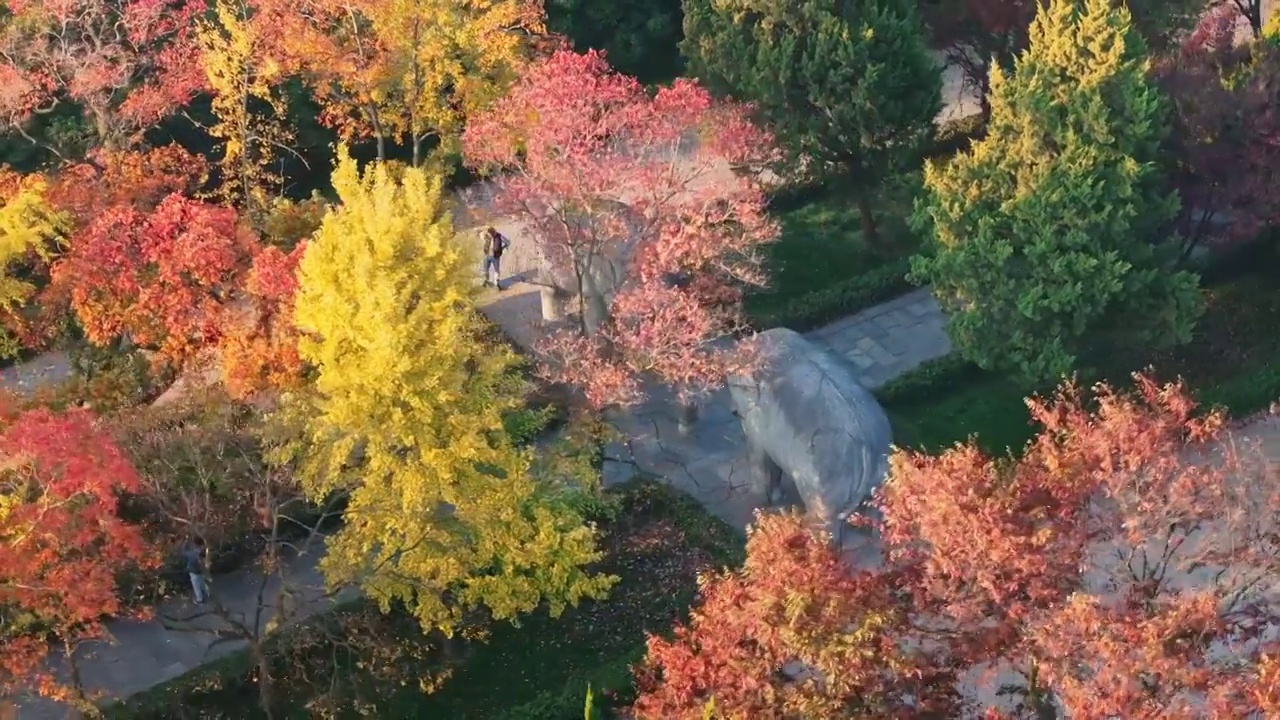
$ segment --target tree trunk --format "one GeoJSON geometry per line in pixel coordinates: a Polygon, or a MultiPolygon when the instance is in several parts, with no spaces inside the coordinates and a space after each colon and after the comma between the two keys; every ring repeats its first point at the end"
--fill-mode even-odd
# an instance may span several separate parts
{"type": "Polygon", "coordinates": [[[607,301],[602,291],[597,287],[589,269],[583,276],[580,288],[582,298],[579,303],[583,313],[582,319],[584,331],[587,336],[594,336],[607,319],[608,311],[607,301]]]}
{"type": "Polygon", "coordinates": [[[259,704],[266,720],[274,720],[273,697],[273,689],[269,661],[261,646],[257,643],[251,642],[251,649],[258,672],[259,704]]]}
{"type": "Polygon", "coordinates": [[[868,246],[876,247],[878,239],[878,231],[874,214],[870,193],[864,190],[858,193],[857,203],[861,217],[863,240],[868,246]]]}

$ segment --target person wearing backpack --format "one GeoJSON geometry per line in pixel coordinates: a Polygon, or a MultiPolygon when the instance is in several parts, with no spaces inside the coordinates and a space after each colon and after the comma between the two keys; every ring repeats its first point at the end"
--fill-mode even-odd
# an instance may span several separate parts
{"type": "Polygon", "coordinates": [[[510,244],[507,238],[497,231],[494,227],[490,226],[485,231],[483,272],[484,276],[483,286],[487,287],[490,285],[489,278],[489,271],[492,267],[494,279],[494,285],[500,292],[502,288],[500,278],[500,268],[501,258],[505,250],[510,244]]]}

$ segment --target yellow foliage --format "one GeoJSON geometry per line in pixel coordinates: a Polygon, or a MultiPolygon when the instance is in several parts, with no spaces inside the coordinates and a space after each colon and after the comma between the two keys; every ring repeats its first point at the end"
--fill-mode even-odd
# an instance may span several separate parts
{"type": "Polygon", "coordinates": [[[614,579],[589,575],[584,566],[598,559],[594,531],[566,501],[561,486],[537,482],[531,475],[532,454],[513,447],[502,431],[502,415],[518,404],[523,382],[513,371],[513,352],[483,342],[469,292],[477,261],[456,241],[450,217],[441,212],[442,179],[423,170],[374,164],[362,175],[344,149],[332,180],[341,202],[328,212],[301,261],[295,320],[303,338],[298,351],[315,372],[313,388],[288,399],[276,417],[278,427],[296,428],[300,438],[275,459],[295,462],[305,491],[317,501],[341,492],[349,496],[343,529],[331,538],[322,568],[331,584],[358,583],[386,609],[396,599],[412,608],[425,628],[453,634],[467,609],[485,605],[497,618],[510,618],[548,602],[553,611],[605,592],[614,579]]]}
{"type": "MultiPolygon", "coordinates": [[[[47,186],[42,177],[36,176],[20,177],[1,167],[0,173],[8,176],[0,179],[0,232],[0,317],[12,318],[22,310],[36,289],[31,283],[16,276],[14,266],[33,255],[44,260],[49,259],[69,226],[68,218],[48,203],[45,197],[47,186]]],[[[18,340],[8,331],[0,330],[0,357],[13,357],[21,350],[18,340]]]]}
{"type": "Polygon", "coordinates": [[[389,53],[382,84],[386,89],[378,102],[384,102],[390,133],[414,147],[433,135],[445,143],[459,134],[467,117],[502,94],[524,62],[529,37],[544,31],[541,4],[524,0],[381,0],[366,7],[374,34],[389,53]]]}
{"type": "Polygon", "coordinates": [[[1276,44],[1280,44],[1280,5],[1276,5],[1266,20],[1262,29],[1262,38],[1266,41],[1276,44]]]}
{"type": "Polygon", "coordinates": [[[212,110],[219,122],[208,131],[223,143],[221,194],[226,200],[246,210],[256,221],[269,201],[271,187],[280,185],[280,176],[272,168],[278,149],[286,147],[292,136],[283,121],[288,109],[275,84],[282,79],[280,65],[267,51],[272,39],[263,37],[261,27],[249,21],[249,10],[243,0],[217,0],[215,7],[216,22],[202,21],[196,33],[212,98],[212,110]]]}

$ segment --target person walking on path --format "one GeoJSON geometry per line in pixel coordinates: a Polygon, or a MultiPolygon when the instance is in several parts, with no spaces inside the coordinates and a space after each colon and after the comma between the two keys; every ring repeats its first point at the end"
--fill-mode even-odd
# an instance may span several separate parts
{"type": "Polygon", "coordinates": [[[510,244],[507,238],[497,231],[494,227],[490,226],[485,231],[483,272],[484,270],[484,279],[483,286],[489,286],[489,271],[492,267],[494,279],[494,285],[500,292],[502,288],[500,277],[500,270],[501,258],[505,250],[510,244]]]}
{"type": "Polygon", "coordinates": [[[209,591],[206,562],[207,553],[204,539],[196,536],[188,545],[183,552],[183,556],[185,568],[189,575],[194,595],[194,599],[197,604],[202,604],[209,601],[209,591]]]}

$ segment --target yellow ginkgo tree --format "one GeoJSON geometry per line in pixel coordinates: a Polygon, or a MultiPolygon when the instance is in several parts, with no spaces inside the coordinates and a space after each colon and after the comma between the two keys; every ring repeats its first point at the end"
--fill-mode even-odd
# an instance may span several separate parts
{"type": "Polygon", "coordinates": [[[14,357],[21,351],[21,342],[15,331],[24,324],[22,314],[37,287],[19,273],[19,267],[28,260],[48,261],[57,250],[58,244],[70,227],[68,218],[45,200],[47,185],[39,175],[24,176],[0,166],[0,358],[14,357]]]}
{"type": "Polygon", "coordinates": [[[280,86],[285,77],[281,62],[274,56],[277,46],[262,24],[251,22],[252,10],[245,0],[216,0],[214,20],[203,20],[198,27],[197,37],[211,98],[211,109],[218,122],[208,129],[211,135],[222,143],[220,190],[225,200],[239,206],[256,219],[266,210],[272,187],[280,184],[280,174],[272,168],[280,150],[289,148],[291,132],[285,123],[287,108],[280,86]]]}
{"type": "Polygon", "coordinates": [[[480,321],[468,298],[475,261],[456,240],[450,217],[441,211],[442,180],[436,173],[375,163],[362,174],[343,149],[332,183],[340,199],[308,245],[300,266],[296,311],[301,357],[315,371],[312,387],[286,399],[276,418],[302,439],[283,447],[278,460],[292,463],[306,492],[315,499],[347,495],[344,526],[329,541],[322,569],[331,585],[358,584],[386,609],[399,600],[412,610],[425,628],[452,635],[471,609],[484,608],[497,619],[511,619],[544,603],[555,613],[583,598],[603,595],[615,579],[591,574],[586,567],[600,558],[594,529],[578,514],[565,486],[537,481],[531,474],[531,452],[513,446],[502,431],[502,416],[518,404],[522,380],[514,373],[512,352],[482,341],[480,321]]]}
{"type": "Polygon", "coordinates": [[[387,85],[390,89],[391,111],[387,115],[390,132],[412,149],[412,162],[417,167],[424,158],[424,145],[431,138],[444,145],[461,134],[466,118],[501,95],[522,66],[531,36],[544,31],[542,5],[524,0],[377,0],[366,5],[376,33],[389,53],[387,85]]]}

